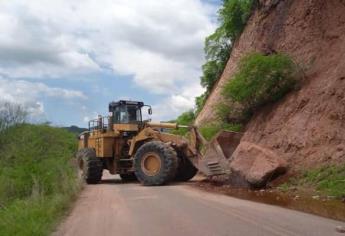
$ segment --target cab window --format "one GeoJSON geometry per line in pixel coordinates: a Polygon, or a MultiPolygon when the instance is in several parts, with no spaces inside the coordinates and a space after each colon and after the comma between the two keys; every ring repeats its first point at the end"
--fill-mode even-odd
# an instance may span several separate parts
{"type": "Polygon", "coordinates": [[[135,106],[119,106],[114,109],[113,114],[114,119],[114,123],[136,123],[141,122],[141,113],[140,108],[139,108],[135,106]]]}

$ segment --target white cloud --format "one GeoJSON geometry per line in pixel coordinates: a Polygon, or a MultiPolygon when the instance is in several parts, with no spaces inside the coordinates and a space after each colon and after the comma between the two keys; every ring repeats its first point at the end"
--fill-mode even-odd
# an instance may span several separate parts
{"type": "Polygon", "coordinates": [[[187,82],[196,78],[198,79],[198,70],[190,67],[184,63],[164,58],[162,55],[153,53],[149,51],[144,51],[139,48],[126,48],[125,46],[118,49],[117,52],[118,57],[114,57],[112,64],[119,65],[113,69],[118,73],[126,75],[127,74],[133,74],[135,83],[139,86],[146,88],[149,92],[162,94],[166,93],[170,94],[178,91],[177,83],[183,81],[187,82]]]}
{"type": "Polygon", "coordinates": [[[172,95],[153,106],[153,118],[155,119],[170,120],[168,119],[174,118],[181,114],[181,112],[183,112],[194,108],[194,104],[195,96],[202,93],[202,88],[197,84],[192,84],[188,86],[182,87],[180,93],[176,94],[172,94],[172,95]]]}
{"type": "Polygon", "coordinates": [[[88,116],[84,116],[83,119],[83,120],[86,124],[90,119],[88,116]]]}
{"type": "Polygon", "coordinates": [[[10,1],[0,1],[0,74],[10,78],[37,78],[46,79],[50,77],[56,78],[70,76],[77,74],[86,74],[109,69],[116,74],[132,76],[134,83],[150,92],[164,95],[164,100],[172,104],[165,104],[179,111],[191,107],[195,96],[199,95],[202,91],[199,85],[200,67],[203,62],[203,46],[204,38],[213,31],[215,26],[211,21],[211,16],[216,11],[211,5],[204,3],[199,0],[105,0],[101,2],[94,0],[77,1],[63,0],[52,1],[48,0],[12,0],[10,1]],[[193,94],[187,94],[183,91],[190,90],[187,86],[193,86],[193,94]]]}
{"type": "Polygon", "coordinates": [[[90,57],[87,53],[80,51],[82,48],[77,48],[72,45],[74,39],[64,35],[64,32],[56,31],[54,23],[45,22],[41,17],[24,10],[26,5],[18,3],[6,1],[7,2],[0,2],[0,25],[1,29],[0,40],[0,74],[13,78],[19,78],[56,77],[76,73],[87,73],[99,70],[99,65],[94,61],[90,57]]]}
{"type": "Polygon", "coordinates": [[[31,115],[35,116],[44,115],[44,104],[39,100],[43,97],[53,97],[61,99],[70,100],[78,99],[83,100],[88,98],[80,91],[51,87],[39,82],[30,82],[22,80],[6,79],[0,77],[0,101],[7,101],[13,103],[23,104],[31,115]]]}

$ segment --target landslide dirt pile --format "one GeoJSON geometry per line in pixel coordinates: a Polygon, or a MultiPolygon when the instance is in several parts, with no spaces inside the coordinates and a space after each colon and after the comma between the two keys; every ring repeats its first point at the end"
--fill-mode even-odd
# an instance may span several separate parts
{"type": "Polygon", "coordinates": [[[290,93],[277,103],[265,107],[255,114],[247,125],[246,130],[240,144],[242,155],[246,155],[246,150],[250,150],[249,146],[253,145],[267,151],[272,155],[286,160],[291,170],[298,170],[318,166],[324,163],[345,163],[345,6],[345,1],[339,0],[261,0],[259,7],[250,19],[246,28],[234,47],[230,58],[222,76],[210,95],[203,109],[196,119],[196,124],[201,125],[214,120],[216,116],[215,106],[222,98],[221,92],[224,85],[236,71],[237,64],[240,58],[247,53],[255,51],[267,53],[282,52],[289,55],[304,68],[305,78],[301,81],[299,89],[290,93]]]}

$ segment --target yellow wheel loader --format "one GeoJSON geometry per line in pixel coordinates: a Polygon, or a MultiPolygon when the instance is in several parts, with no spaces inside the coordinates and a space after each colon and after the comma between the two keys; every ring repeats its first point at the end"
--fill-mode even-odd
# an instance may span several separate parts
{"type": "Polygon", "coordinates": [[[79,135],[79,149],[76,156],[84,180],[91,185],[100,182],[104,168],[112,174],[119,174],[122,179],[126,181],[138,179],[143,185],[162,185],[174,181],[187,181],[194,177],[198,170],[207,175],[227,174],[227,161],[225,155],[229,155],[234,150],[222,150],[223,146],[229,147],[229,145],[220,145],[216,139],[211,146],[206,142],[195,127],[189,127],[190,131],[190,139],[164,132],[167,129],[177,129],[182,127],[177,124],[171,123],[158,123],[142,120],[142,109],[145,105],[149,114],[152,114],[152,109],[142,102],[121,100],[109,103],[109,117],[103,117],[99,116],[98,119],[89,121],[89,129],[79,135]],[[201,155],[199,151],[201,145],[207,146],[207,155],[211,158],[206,158],[201,155]]]}

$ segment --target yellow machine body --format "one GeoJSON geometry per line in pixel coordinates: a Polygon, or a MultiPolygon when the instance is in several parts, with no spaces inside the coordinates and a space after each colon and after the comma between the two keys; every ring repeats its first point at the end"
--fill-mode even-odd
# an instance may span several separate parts
{"type": "MultiPolygon", "coordinates": [[[[188,159],[192,166],[206,175],[215,175],[228,174],[228,160],[237,146],[243,134],[222,131],[210,142],[206,142],[195,126],[182,126],[175,123],[164,123],[145,121],[142,120],[141,108],[145,105],[141,102],[123,101],[109,103],[109,107],[110,117],[100,117],[89,122],[89,130],[84,132],[79,135],[79,150],[82,154],[83,149],[91,149],[95,154],[97,159],[101,160],[102,168],[108,169],[111,174],[120,174],[124,175],[133,173],[136,154],[141,146],[151,144],[156,141],[169,147],[178,155],[180,164],[186,162],[182,160],[188,159]],[[187,128],[190,130],[188,140],[184,137],[166,132],[166,129],[178,129],[182,127],[187,128]],[[201,155],[201,149],[206,150],[201,155]],[[231,144],[228,140],[232,140],[231,144]]],[[[142,157],[142,164],[148,172],[152,166],[152,159],[157,159],[157,155],[151,155],[147,156],[137,155],[142,157]]],[[[183,174],[183,167],[180,176],[186,177],[183,174]]],[[[151,113],[150,107],[149,114],[151,113]]]]}

